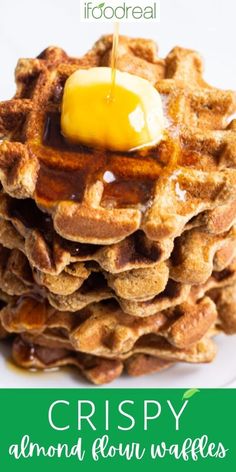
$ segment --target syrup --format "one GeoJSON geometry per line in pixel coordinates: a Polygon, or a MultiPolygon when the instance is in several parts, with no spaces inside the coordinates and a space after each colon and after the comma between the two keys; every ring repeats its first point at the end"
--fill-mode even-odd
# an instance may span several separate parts
{"type": "MultiPolygon", "coordinates": [[[[45,347],[33,344],[26,341],[19,337],[17,337],[14,342],[13,359],[17,365],[17,368],[22,365],[23,366],[28,363],[37,364],[38,360],[45,364],[45,368],[39,371],[48,371],[55,370],[55,368],[50,368],[50,364],[54,362],[60,361],[68,356],[69,351],[62,348],[56,348],[52,349],[45,347]]],[[[38,371],[38,369],[30,368],[30,372],[38,371]]]]}
{"type": "Polygon", "coordinates": [[[119,23],[115,22],[114,26],[113,41],[112,49],[111,64],[111,87],[110,91],[108,95],[108,101],[112,101],[114,98],[115,93],[116,75],[116,70],[118,53],[119,39],[119,23]]]}
{"type": "Polygon", "coordinates": [[[40,211],[39,209],[33,200],[29,198],[20,200],[19,199],[11,198],[9,205],[9,212],[11,217],[20,220],[24,226],[28,229],[32,229],[33,228],[38,230],[42,232],[46,235],[53,232],[53,227],[52,222],[50,216],[40,211]]]}
{"type": "Polygon", "coordinates": [[[40,207],[47,209],[59,201],[71,201],[82,202],[84,195],[84,191],[87,184],[100,180],[104,183],[104,190],[101,205],[116,208],[123,208],[135,205],[145,206],[152,196],[155,183],[162,171],[162,166],[157,148],[150,154],[145,152],[125,153],[117,153],[99,149],[92,149],[82,145],[69,143],[61,133],[60,126],[60,113],[49,113],[46,118],[43,139],[43,146],[35,144],[30,145],[31,153],[39,158],[40,166],[36,189],[36,200],[40,207]],[[108,180],[107,175],[112,176],[108,180]]]}

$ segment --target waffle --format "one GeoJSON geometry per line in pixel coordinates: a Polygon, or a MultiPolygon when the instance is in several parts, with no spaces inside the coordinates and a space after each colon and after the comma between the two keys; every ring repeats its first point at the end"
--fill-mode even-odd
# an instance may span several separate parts
{"type": "MultiPolygon", "coordinates": [[[[1,323],[5,331],[12,334],[18,333],[13,344],[13,358],[17,364],[27,368],[36,368],[40,369],[70,365],[77,365],[83,374],[95,383],[105,383],[120,375],[125,366],[130,375],[140,375],[145,372],[158,371],[168,367],[176,362],[210,362],[215,354],[215,347],[210,338],[211,332],[197,342],[195,337],[184,341],[187,346],[179,348],[168,342],[164,335],[164,313],[159,313],[155,320],[151,317],[150,326],[142,326],[142,322],[126,315],[121,322],[117,312],[117,308],[113,305],[103,306],[90,306],[89,310],[72,315],[67,313],[58,312],[35,299],[24,298],[20,304],[12,303],[2,309],[1,314],[1,323]],[[94,339],[94,328],[92,323],[93,311],[99,315],[98,319],[100,338],[94,339]],[[96,380],[95,375],[89,377],[84,370],[88,364],[88,368],[94,367],[101,373],[96,380]],[[82,328],[82,339],[79,332],[82,328]],[[107,368],[110,374],[106,373],[107,368]]],[[[201,308],[197,309],[205,329],[207,329],[204,318],[208,318],[208,324],[213,325],[216,315],[214,303],[207,297],[201,301],[201,308]]],[[[191,317],[191,312],[188,306],[182,307],[185,317],[191,317]]],[[[176,325],[172,330],[172,334],[176,331],[180,332],[176,325]]]]}
{"type": "Polygon", "coordinates": [[[98,384],[109,382],[121,374],[124,368],[131,375],[139,375],[162,370],[177,362],[185,362],[196,363],[209,362],[214,358],[216,350],[211,338],[218,332],[228,330],[229,325],[231,333],[236,331],[234,297],[234,285],[223,288],[218,287],[207,292],[205,296],[197,300],[195,292],[190,301],[179,306],[178,310],[168,310],[151,317],[144,324],[142,320],[124,315],[120,316],[118,307],[112,302],[92,305],[87,309],[75,314],[58,312],[48,305],[36,298],[23,298],[20,304],[15,302],[14,297],[1,311],[1,323],[5,332],[17,334],[13,346],[13,358],[18,365],[28,368],[46,369],[68,365],[75,365],[91,381],[98,384]],[[222,302],[223,298],[227,304],[227,323],[225,317],[226,305],[222,311],[222,302]],[[91,321],[95,318],[95,324],[91,321]]]}
{"type": "MultiPolygon", "coordinates": [[[[106,357],[122,354],[133,348],[140,338],[155,334],[166,339],[169,343],[178,348],[187,347],[203,337],[216,321],[217,313],[213,299],[218,303],[218,297],[235,284],[236,265],[234,261],[225,271],[213,273],[205,285],[199,286],[193,286],[187,299],[183,303],[168,309],[157,312],[152,316],[141,318],[125,314],[114,300],[109,300],[105,302],[91,304],[82,310],[71,313],[56,310],[39,294],[27,292],[20,298],[13,295],[13,300],[7,307],[2,309],[1,316],[2,325],[7,332],[21,332],[28,331],[38,335],[48,335],[52,342],[54,337],[53,331],[60,329],[67,333],[64,339],[62,348],[73,345],[73,349],[106,357]],[[52,337],[49,333],[52,328],[52,337]]],[[[57,331],[53,340],[57,340],[57,331]]]]}
{"type": "Polygon", "coordinates": [[[165,310],[147,318],[142,319],[124,314],[114,301],[95,303],[76,313],[57,311],[38,295],[20,297],[7,295],[1,291],[3,303],[0,315],[1,337],[11,334],[16,336],[13,346],[13,358],[17,364],[27,368],[45,369],[74,364],[88,379],[97,384],[109,382],[121,374],[124,368],[131,375],[139,375],[162,370],[177,362],[199,363],[212,361],[217,351],[211,337],[218,332],[234,334],[236,329],[235,314],[235,265],[231,264],[228,268],[221,272],[216,273],[202,286],[193,287],[187,301],[176,307],[165,310]]]}
{"type": "Polygon", "coordinates": [[[68,76],[79,68],[109,65],[111,60],[111,37],[106,37],[97,42],[90,52],[80,59],[69,58],[60,48],[48,48],[36,59],[20,60],[16,70],[17,93],[11,101],[0,103],[0,133],[5,138],[0,147],[0,176],[3,187],[7,193],[16,198],[30,198],[52,218],[55,231],[65,239],[82,243],[107,245],[119,242],[139,230],[143,231],[148,239],[155,241],[171,239],[181,234],[189,221],[206,212],[209,220],[213,220],[210,213],[219,207],[233,203],[236,199],[236,172],[234,168],[235,132],[234,121],[229,124],[230,116],[236,109],[235,94],[230,91],[222,91],[209,86],[202,80],[202,63],[198,54],[190,50],[178,48],[173,49],[165,59],[158,58],[155,46],[151,41],[136,40],[121,38],[118,54],[117,68],[143,76],[151,80],[161,94],[169,124],[165,139],[161,145],[148,151],[123,154],[90,149],[79,145],[74,147],[69,146],[61,136],[59,126],[60,106],[64,83],[68,76]],[[112,182],[108,182],[107,175],[113,175],[112,182]]]}
{"type": "Polygon", "coordinates": [[[111,37],[102,37],[86,55],[79,59],[70,57],[61,49],[53,47],[47,49],[35,59],[21,59],[16,68],[17,90],[14,99],[0,103],[0,198],[0,337],[13,339],[12,357],[18,365],[28,368],[45,369],[74,364],[87,379],[96,384],[111,382],[125,370],[131,376],[164,370],[177,362],[203,363],[212,361],[217,351],[212,337],[219,332],[233,334],[236,330],[235,312],[236,256],[236,122],[231,116],[236,110],[235,93],[211,87],[203,81],[202,60],[195,51],[175,47],[164,60],[159,58],[154,42],[122,37],[119,44],[117,69],[138,75],[150,81],[161,94],[166,123],[165,135],[161,144],[152,148],[128,153],[121,153],[95,149],[67,143],[60,132],[60,108],[65,81],[76,69],[111,65],[111,37]]]}
{"type": "MultiPolygon", "coordinates": [[[[82,257],[83,262],[70,262],[58,276],[54,271],[48,272],[40,263],[41,271],[33,265],[28,249],[32,231],[29,236],[27,226],[15,218],[11,220],[3,219],[0,234],[0,241],[9,248],[19,248],[27,257],[33,266],[33,279],[41,287],[46,287],[48,291],[51,302],[57,309],[75,311],[82,308],[88,303],[115,296],[125,312],[135,316],[143,316],[153,314],[158,310],[180,303],[189,294],[190,284],[204,283],[210,276],[213,270],[221,271],[230,263],[235,254],[235,231],[234,227],[227,232],[214,235],[197,228],[185,231],[180,237],[175,239],[174,246],[170,259],[166,261],[154,263],[147,268],[133,269],[113,274],[97,266],[99,258],[95,261],[89,261],[82,257]]],[[[35,259],[42,262],[47,258],[43,257],[43,251],[36,250],[40,247],[39,243],[34,249],[35,259]]],[[[8,218],[7,213],[2,207],[2,215],[8,218]]],[[[117,248],[112,247],[115,254],[117,248]]],[[[96,254],[91,257],[96,260],[96,254]]],[[[100,248],[100,254],[104,249],[100,248]]],[[[26,259],[24,265],[28,265],[26,259]]]]}
{"type": "MultiPolygon", "coordinates": [[[[95,267],[86,268],[83,264],[79,263],[69,267],[58,276],[41,273],[32,269],[25,255],[18,249],[11,250],[0,245],[0,286],[7,294],[17,296],[38,293],[49,301],[51,305],[61,311],[75,312],[87,306],[91,303],[111,299],[116,299],[124,312],[133,316],[146,317],[152,315],[161,310],[176,306],[187,299],[192,288],[191,284],[181,283],[169,279],[163,291],[149,300],[140,301],[140,293],[138,299],[132,299],[132,292],[137,293],[142,290],[149,292],[159,284],[160,279],[163,275],[160,265],[156,266],[155,270],[139,269],[133,272],[122,272],[122,278],[116,278],[117,287],[112,286],[113,281],[109,280],[112,274],[103,274],[95,267]],[[119,289],[127,292],[127,300],[119,296],[119,289]]],[[[229,237],[229,244],[223,246],[215,255],[214,271],[211,271],[205,285],[209,286],[209,280],[213,280],[213,286],[221,276],[223,282],[226,278],[226,282],[234,277],[234,260],[235,246],[231,246],[232,241],[229,237]],[[230,276],[226,277],[227,269],[230,276]]],[[[195,286],[195,291],[200,290],[203,284],[195,286]]],[[[207,246],[204,250],[205,258],[207,253],[207,246]]]]}
{"type": "Polygon", "coordinates": [[[75,365],[86,378],[96,384],[108,383],[120,375],[124,369],[132,376],[161,371],[177,362],[199,363],[212,361],[217,351],[211,337],[222,331],[228,334],[236,333],[235,310],[235,280],[226,275],[219,278],[209,280],[201,290],[193,290],[190,300],[177,308],[164,311],[143,321],[124,314],[120,315],[118,306],[111,302],[92,305],[78,313],[59,312],[38,299],[26,297],[22,298],[20,304],[15,297],[10,297],[2,292],[3,306],[0,313],[0,325],[5,337],[7,333],[16,335],[13,345],[13,359],[19,366],[27,368],[47,369],[69,365],[75,365]]]}
{"type": "MultiPolygon", "coordinates": [[[[17,248],[24,252],[33,267],[46,274],[59,275],[67,266],[77,262],[86,262],[91,261],[95,262],[105,271],[112,274],[117,274],[136,269],[145,269],[153,267],[169,258],[174,248],[174,242],[153,242],[147,239],[143,232],[138,232],[119,243],[108,246],[100,246],[80,244],[64,240],[53,229],[50,219],[43,214],[30,200],[21,200],[13,199],[4,193],[0,193],[0,242],[10,249],[17,248]]],[[[190,239],[185,236],[194,234],[199,246],[208,245],[208,257],[214,253],[222,243],[220,239],[214,239],[213,235],[219,235],[228,231],[232,227],[234,216],[234,205],[215,210],[214,220],[208,220],[209,232],[206,226],[206,215],[201,215],[201,222],[198,235],[195,221],[185,230],[195,229],[192,233],[184,232],[182,238],[176,239],[174,254],[181,251],[181,240],[185,247],[185,263],[181,265],[179,272],[184,275],[185,269],[193,248],[190,239]],[[185,239],[190,240],[187,245],[185,239]],[[215,229],[213,232],[213,224],[215,229]]],[[[205,257],[197,251],[196,258],[201,258],[199,265],[204,263],[205,257]]],[[[172,262],[171,266],[175,265],[172,253],[172,262]]],[[[208,268],[212,262],[207,260],[208,268]]],[[[194,248],[194,255],[198,249],[194,248]]],[[[191,263],[189,272],[192,268],[191,263]]]]}

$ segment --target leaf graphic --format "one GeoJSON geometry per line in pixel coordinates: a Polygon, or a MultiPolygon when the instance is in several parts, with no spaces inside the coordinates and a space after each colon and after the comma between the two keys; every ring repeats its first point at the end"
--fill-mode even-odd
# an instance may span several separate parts
{"type": "Polygon", "coordinates": [[[97,8],[103,8],[105,4],[105,2],[102,3],[98,5],[97,4],[97,8]]]}
{"type": "Polygon", "coordinates": [[[184,394],[182,398],[182,400],[186,400],[189,399],[197,393],[201,391],[200,390],[195,388],[193,388],[188,390],[184,393],[184,394]]]}

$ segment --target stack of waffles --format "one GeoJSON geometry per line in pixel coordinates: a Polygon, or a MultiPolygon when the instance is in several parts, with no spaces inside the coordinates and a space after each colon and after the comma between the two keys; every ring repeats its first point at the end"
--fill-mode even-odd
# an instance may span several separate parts
{"type": "Polygon", "coordinates": [[[236,331],[236,177],[236,120],[231,119],[236,107],[235,93],[211,88],[202,78],[202,60],[195,51],[175,47],[164,60],[158,57],[155,44],[147,40],[120,38],[117,69],[144,77],[152,83],[161,94],[166,120],[166,132],[162,143],[150,149],[128,153],[116,153],[69,144],[60,133],[60,109],[65,81],[76,69],[110,65],[112,37],[104,37],[82,58],[71,58],[60,48],[50,47],[35,59],[20,60],[16,69],[17,92],[13,100],[0,103],[0,178],[1,182],[0,205],[0,287],[1,291],[0,336],[12,340],[12,358],[21,367],[41,369],[74,364],[86,378],[96,384],[110,382],[124,371],[133,376],[162,370],[178,362],[203,363],[212,361],[216,351],[213,337],[220,332],[231,334],[236,331]]]}

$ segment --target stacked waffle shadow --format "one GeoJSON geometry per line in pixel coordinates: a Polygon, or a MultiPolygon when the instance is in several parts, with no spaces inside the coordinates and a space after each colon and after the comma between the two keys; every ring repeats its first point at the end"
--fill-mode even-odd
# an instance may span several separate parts
{"type": "Polygon", "coordinates": [[[179,48],[173,49],[165,59],[158,58],[155,45],[151,41],[121,38],[118,53],[118,69],[148,78],[161,94],[166,120],[166,134],[161,144],[148,150],[124,154],[92,149],[68,144],[60,133],[60,108],[65,80],[78,68],[109,65],[111,58],[111,37],[105,37],[96,43],[93,49],[80,59],[69,58],[62,50],[54,47],[47,49],[36,59],[20,60],[16,69],[17,92],[12,100],[0,103],[0,177],[2,186],[0,196],[0,276],[1,320],[0,337],[13,339],[13,357],[16,363],[27,368],[45,368],[74,365],[90,380],[98,384],[113,380],[125,369],[131,376],[162,370],[177,362],[211,362],[216,352],[213,336],[219,332],[234,333],[236,329],[234,302],[236,243],[236,121],[230,118],[236,110],[235,93],[212,88],[202,79],[202,61],[196,52],[179,48]]]}

